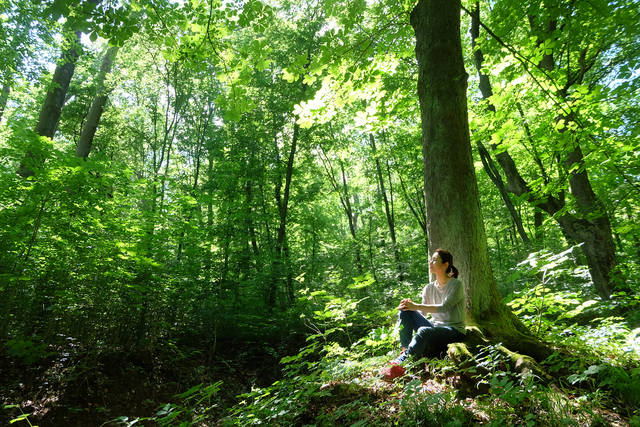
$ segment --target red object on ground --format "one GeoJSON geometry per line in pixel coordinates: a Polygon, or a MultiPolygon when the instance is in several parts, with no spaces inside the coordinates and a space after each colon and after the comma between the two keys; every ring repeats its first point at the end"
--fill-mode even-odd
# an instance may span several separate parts
{"type": "Polygon", "coordinates": [[[395,360],[390,362],[389,362],[387,366],[382,370],[383,375],[383,379],[387,381],[391,381],[395,379],[404,375],[406,371],[399,363],[399,362],[395,360]]]}

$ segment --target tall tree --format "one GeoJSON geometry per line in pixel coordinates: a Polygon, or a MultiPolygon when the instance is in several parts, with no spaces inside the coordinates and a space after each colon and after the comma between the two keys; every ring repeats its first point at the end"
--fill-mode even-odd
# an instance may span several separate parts
{"type": "Polygon", "coordinates": [[[458,268],[466,289],[467,301],[467,313],[473,322],[483,327],[485,336],[494,338],[499,336],[519,351],[528,352],[541,347],[531,345],[535,342],[528,338],[528,332],[522,324],[502,303],[502,298],[498,292],[491,267],[481,210],[470,141],[466,95],[468,75],[464,67],[460,34],[461,1],[443,0],[420,0],[411,13],[410,22],[416,37],[416,56],[419,68],[418,81],[418,91],[421,114],[425,191],[426,223],[430,248],[445,248],[454,254],[454,263],[458,268]]]}
{"type": "MultiPolygon", "coordinates": [[[[52,139],[55,133],[62,110],[66,99],[66,95],[72,78],[74,73],[76,62],[80,54],[81,46],[80,38],[81,36],[81,31],[75,31],[67,29],[64,34],[64,39],[62,51],[55,70],[50,87],[48,91],[37,122],[34,129],[37,135],[47,137],[52,139]]],[[[19,165],[18,174],[24,178],[32,176],[35,174],[34,170],[38,168],[44,157],[44,153],[36,151],[37,147],[28,151],[24,162],[19,165]]]]}
{"type": "Polygon", "coordinates": [[[334,192],[338,194],[340,199],[341,204],[348,221],[349,230],[355,250],[355,256],[358,272],[361,276],[363,272],[363,266],[360,245],[357,234],[357,214],[354,209],[351,201],[352,197],[350,193],[344,166],[342,160],[338,159],[340,166],[340,177],[336,178],[336,174],[331,160],[323,150],[322,147],[319,147],[320,156],[325,172],[334,192]]]}
{"type": "Polygon", "coordinates": [[[0,3],[0,49],[0,116],[1,122],[13,87],[19,77],[26,76],[31,77],[41,71],[42,65],[35,60],[35,55],[38,55],[38,61],[44,59],[43,55],[47,50],[45,45],[55,45],[52,34],[58,24],[42,19],[42,10],[47,6],[41,3],[34,3],[29,1],[17,0],[18,1],[4,2],[0,3]]]}
{"type": "Polygon", "coordinates": [[[116,57],[119,47],[117,46],[111,46],[105,52],[97,78],[96,87],[96,95],[93,101],[81,133],[76,149],[76,156],[86,159],[90,152],[94,137],[98,127],[100,120],[108,99],[108,90],[105,84],[105,80],[110,72],[116,57]]]}
{"type": "MultiPolygon", "coordinates": [[[[388,197],[385,184],[385,180],[375,142],[374,134],[369,134],[369,142],[371,146],[372,152],[375,162],[378,181],[384,204],[384,209],[393,249],[393,251],[398,271],[398,276],[399,280],[403,280],[403,275],[399,249],[397,244],[395,224],[393,208],[393,192],[390,190],[390,197],[388,197]]],[[[391,180],[389,180],[389,186],[391,186],[391,180]]],[[[389,167],[387,167],[387,171],[389,171],[389,167]]],[[[390,179],[390,171],[388,174],[390,179]]]]}

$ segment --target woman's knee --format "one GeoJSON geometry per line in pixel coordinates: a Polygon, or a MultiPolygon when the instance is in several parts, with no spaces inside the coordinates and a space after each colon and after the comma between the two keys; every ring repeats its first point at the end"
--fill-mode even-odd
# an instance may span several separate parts
{"type": "Polygon", "coordinates": [[[433,332],[434,331],[434,327],[425,326],[419,328],[416,333],[416,336],[421,338],[424,339],[428,338],[433,332]]]}
{"type": "Polygon", "coordinates": [[[407,311],[399,310],[398,317],[401,321],[407,319],[413,319],[412,313],[411,311],[407,311]]]}

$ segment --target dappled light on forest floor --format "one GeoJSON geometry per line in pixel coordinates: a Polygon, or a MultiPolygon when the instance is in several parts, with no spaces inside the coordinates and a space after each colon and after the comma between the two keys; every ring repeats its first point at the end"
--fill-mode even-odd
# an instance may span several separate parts
{"type": "Polygon", "coordinates": [[[300,341],[267,350],[269,344],[256,341],[250,345],[227,342],[223,348],[236,350],[217,353],[210,362],[206,351],[174,343],[152,351],[87,353],[71,350],[64,350],[65,357],[49,357],[27,366],[18,359],[4,358],[0,376],[2,405],[20,405],[0,412],[0,422],[5,423],[24,412],[34,424],[45,425],[63,420],[65,425],[99,426],[108,421],[114,426],[138,420],[137,425],[154,426],[171,412],[182,411],[181,420],[208,417],[195,425],[210,426],[246,426],[256,424],[251,420],[263,420],[267,425],[288,427],[354,425],[370,426],[421,425],[418,420],[430,419],[433,426],[460,425],[556,425],[624,427],[630,420],[624,417],[624,394],[612,394],[616,389],[590,391],[592,375],[602,375],[598,381],[605,381],[621,374],[606,365],[594,365],[575,378],[564,380],[586,357],[560,353],[547,363],[562,386],[553,388],[541,382],[528,380],[519,373],[502,370],[506,365],[497,362],[497,369],[485,375],[476,377],[455,366],[446,358],[423,359],[409,366],[406,375],[393,381],[383,381],[380,372],[388,356],[354,358],[353,350],[340,349],[337,343],[327,346],[333,354],[340,353],[343,359],[330,360],[321,356],[324,351],[294,353],[304,341],[300,341]],[[207,387],[221,380],[221,384],[208,395],[205,406],[195,405],[188,395],[200,396],[199,384],[207,387]],[[275,354],[285,355],[289,351],[290,366],[279,364],[275,354]],[[306,370],[307,362],[327,368],[306,370]]]}

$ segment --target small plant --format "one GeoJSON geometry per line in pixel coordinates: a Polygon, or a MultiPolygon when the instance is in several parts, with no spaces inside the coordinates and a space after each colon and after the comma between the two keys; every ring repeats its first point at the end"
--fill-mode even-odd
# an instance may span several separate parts
{"type": "Polygon", "coordinates": [[[476,425],[472,414],[454,397],[454,393],[437,393],[435,394],[423,394],[413,399],[408,399],[400,416],[399,425],[410,427],[417,426],[461,427],[476,425]]]}
{"type": "Polygon", "coordinates": [[[518,405],[528,398],[537,387],[535,383],[536,377],[530,373],[512,372],[510,364],[511,360],[501,349],[502,343],[486,346],[481,349],[475,357],[476,365],[489,373],[483,375],[479,375],[480,379],[478,386],[483,385],[488,387],[489,396],[500,399],[512,405],[518,405]]]}
{"type": "Polygon", "coordinates": [[[37,427],[39,426],[35,426],[29,421],[28,416],[29,418],[30,414],[25,414],[21,407],[18,405],[5,405],[3,409],[7,409],[18,408],[22,414],[10,421],[10,424],[16,423],[20,421],[26,421],[30,427],[37,427]]]}
{"type": "Polygon", "coordinates": [[[640,408],[640,368],[635,368],[629,373],[622,369],[603,362],[601,365],[592,365],[582,373],[569,376],[568,380],[573,384],[587,381],[592,389],[597,390],[605,387],[621,397],[635,409],[640,408]]]}
{"type": "Polygon", "coordinates": [[[200,425],[202,421],[208,418],[208,414],[216,405],[211,403],[211,399],[220,389],[223,381],[219,381],[206,387],[201,384],[195,386],[183,393],[175,396],[181,400],[181,404],[175,405],[170,403],[161,406],[155,417],[130,419],[126,416],[122,416],[103,424],[115,423],[126,427],[130,427],[141,421],[154,421],[161,427],[186,427],[200,425]]]}
{"type": "Polygon", "coordinates": [[[41,342],[43,337],[39,335],[31,338],[20,336],[10,340],[5,344],[8,348],[8,354],[13,357],[22,358],[22,362],[27,365],[32,363],[42,357],[47,357],[57,353],[47,351],[45,342],[41,342]]]}

